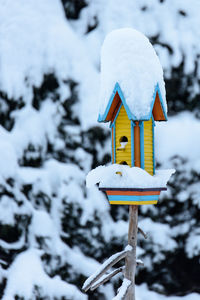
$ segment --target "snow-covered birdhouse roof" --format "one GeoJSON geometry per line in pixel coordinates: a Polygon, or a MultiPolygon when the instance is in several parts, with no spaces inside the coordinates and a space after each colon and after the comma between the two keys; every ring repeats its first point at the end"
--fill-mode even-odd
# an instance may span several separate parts
{"type": "Polygon", "coordinates": [[[101,122],[112,121],[116,108],[120,106],[121,102],[124,106],[130,120],[149,120],[153,114],[154,120],[163,121],[167,120],[167,108],[165,92],[165,84],[163,78],[163,70],[157,55],[153,47],[147,38],[142,33],[130,28],[122,28],[124,29],[115,30],[108,34],[103,44],[101,52],[101,83],[100,104],[98,121],[101,122]]]}

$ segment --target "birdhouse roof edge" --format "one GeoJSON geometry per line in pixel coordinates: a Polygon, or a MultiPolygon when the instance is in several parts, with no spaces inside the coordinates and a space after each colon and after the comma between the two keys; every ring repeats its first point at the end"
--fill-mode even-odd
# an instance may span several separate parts
{"type": "Polygon", "coordinates": [[[127,104],[124,96],[120,86],[118,82],[116,82],[112,93],[110,97],[109,101],[107,105],[104,113],[102,114],[99,113],[98,120],[98,122],[107,122],[112,121],[106,119],[110,109],[116,93],[118,93],[127,113],[129,119],[135,121],[147,121],[151,119],[153,112],[153,108],[155,103],[157,92],[158,94],[162,110],[165,120],[166,121],[168,120],[167,116],[167,112],[165,108],[164,103],[160,89],[159,84],[159,83],[156,84],[154,90],[154,91],[151,102],[151,106],[150,111],[148,115],[145,115],[139,118],[135,118],[137,117],[130,111],[128,104],[127,104]]]}

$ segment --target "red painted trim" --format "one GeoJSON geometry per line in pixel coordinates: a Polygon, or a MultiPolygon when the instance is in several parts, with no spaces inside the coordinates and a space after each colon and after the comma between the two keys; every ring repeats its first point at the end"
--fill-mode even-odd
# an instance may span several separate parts
{"type": "Polygon", "coordinates": [[[160,191],[144,191],[140,192],[136,191],[106,191],[107,195],[131,195],[129,196],[134,195],[138,196],[142,195],[140,196],[145,195],[160,195],[160,191]]]}
{"type": "Polygon", "coordinates": [[[165,191],[168,189],[163,187],[161,188],[157,187],[159,188],[112,188],[106,187],[108,188],[101,188],[100,186],[99,190],[104,191],[140,191],[138,192],[147,191],[165,191]]]}

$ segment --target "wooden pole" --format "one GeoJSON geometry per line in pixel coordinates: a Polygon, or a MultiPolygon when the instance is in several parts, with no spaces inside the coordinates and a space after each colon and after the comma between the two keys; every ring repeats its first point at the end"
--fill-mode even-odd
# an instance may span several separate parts
{"type": "Polygon", "coordinates": [[[135,281],[136,261],[136,256],[137,236],[138,227],[137,229],[138,218],[138,206],[136,205],[130,205],[129,208],[129,223],[128,240],[128,244],[132,246],[132,251],[128,252],[125,261],[125,278],[126,278],[131,281],[131,286],[130,286],[127,294],[125,300],[135,300],[135,281]]]}

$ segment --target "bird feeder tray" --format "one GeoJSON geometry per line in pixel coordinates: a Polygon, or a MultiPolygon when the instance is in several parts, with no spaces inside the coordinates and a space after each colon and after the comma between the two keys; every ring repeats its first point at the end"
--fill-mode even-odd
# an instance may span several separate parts
{"type": "Polygon", "coordinates": [[[117,205],[138,205],[157,204],[160,193],[167,190],[168,189],[163,187],[161,188],[110,188],[99,188],[99,190],[106,192],[108,199],[110,204],[117,205]]]}

